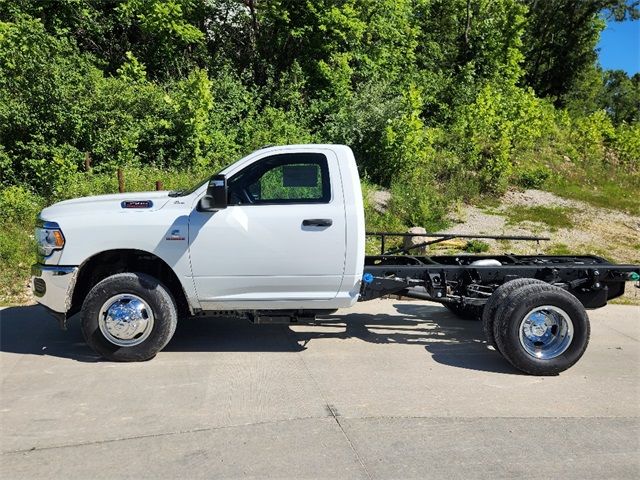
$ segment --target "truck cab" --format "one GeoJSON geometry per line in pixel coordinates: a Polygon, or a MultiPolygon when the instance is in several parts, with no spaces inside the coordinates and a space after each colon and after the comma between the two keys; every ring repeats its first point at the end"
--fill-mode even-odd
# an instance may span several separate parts
{"type": "Polygon", "coordinates": [[[364,260],[364,222],[360,184],[353,154],[348,147],[327,145],[279,147],[262,150],[230,166],[208,183],[211,189],[219,188],[227,204],[203,207],[205,188],[192,195],[188,223],[190,272],[199,305],[203,310],[336,308],[351,306],[357,299],[364,260]]]}
{"type": "Polygon", "coordinates": [[[364,262],[364,219],[361,190],[355,159],[350,148],[342,145],[290,145],[265,148],[252,153],[187,191],[128,193],[80,198],[57,203],[41,211],[36,236],[39,246],[39,262],[32,267],[32,288],[36,299],[63,322],[76,312],[99,317],[96,323],[98,334],[131,347],[153,327],[163,313],[151,303],[170,303],[175,317],[216,312],[282,310],[298,311],[331,310],[352,305],[357,301],[364,262]],[[154,300],[145,299],[142,290],[134,294],[135,283],[146,282],[151,296],[162,290],[163,295],[154,300]],[[96,294],[102,303],[92,312],[89,304],[96,294]]]}

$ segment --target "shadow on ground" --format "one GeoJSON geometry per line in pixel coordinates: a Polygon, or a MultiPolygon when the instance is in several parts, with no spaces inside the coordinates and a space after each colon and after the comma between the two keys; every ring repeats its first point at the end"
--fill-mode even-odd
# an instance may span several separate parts
{"type": "MultiPolygon", "coordinates": [[[[291,328],[287,325],[255,325],[238,318],[191,318],[180,321],[174,337],[164,351],[197,351],[296,352],[311,348],[314,342],[326,339],[355,339],[374,344],[402,344],[423,346],[436,362],[454,367],[511,374],[518,374],[499,354],[487,348],[480,322],[459,320],[443,307],[407,302],[393,305],[399,315],[354,313],[320,318],[312,325],[291,328]]],[[[84,343],[80,330],[78,316],[69,319],[67,332],[60,330],[56,321],[40,306],[10,307],[0,312],[0,351],[12,353],[55,356],[85,362],[97,362],[101,359],[84,343]]]]}

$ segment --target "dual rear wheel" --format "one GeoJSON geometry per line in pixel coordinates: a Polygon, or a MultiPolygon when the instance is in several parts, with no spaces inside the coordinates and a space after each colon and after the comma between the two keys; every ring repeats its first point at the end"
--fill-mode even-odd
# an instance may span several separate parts
{"type": "Polygon", "coordinates": [[[575,296],[561,288],[532,279],[518,279],[507,283],[498,288],[486,304],[483,314],[483,326],[488,342],[516,368],[524,372],[535,375],[555,375],[571,367],[580,359],[587,347],[590,333],[589,319],[583,306],[575,296]]]}

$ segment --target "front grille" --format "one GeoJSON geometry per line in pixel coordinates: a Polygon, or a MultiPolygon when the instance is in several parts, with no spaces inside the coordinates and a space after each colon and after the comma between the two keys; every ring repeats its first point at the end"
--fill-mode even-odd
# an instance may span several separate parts
{"type": "Polygon", "coordinates": [[[43,296],[46,292],[46,282],[41,278],[35,278],[33,283],[34,285],[34,294],[39,296],[43,296]]]}

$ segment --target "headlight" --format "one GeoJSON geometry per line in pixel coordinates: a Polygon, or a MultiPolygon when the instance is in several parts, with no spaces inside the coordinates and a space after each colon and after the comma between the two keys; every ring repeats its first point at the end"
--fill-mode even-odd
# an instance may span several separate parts
{"type": "Polygon", "coordinates": [[[65,244],[65,238],[58,224],[54,222],[50,222],[39,220],[35,230],[35,237],[38,247],[38,253],[46,257],[49,256],[55,250],[59,250],[63,248],[65,244]]]}

